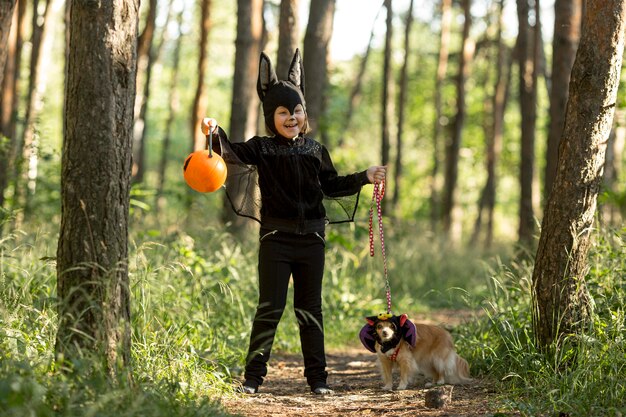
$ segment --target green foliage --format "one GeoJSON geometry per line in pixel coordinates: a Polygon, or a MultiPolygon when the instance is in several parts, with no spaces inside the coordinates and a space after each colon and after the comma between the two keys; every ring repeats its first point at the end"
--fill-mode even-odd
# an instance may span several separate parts
{"type": "Polygon", "coordinates": [[[39,417],[58,416],[121,416],[125,417],[154,416],[174,416],[197,417],[209,415],[216,416],[228,416],[215,401],[210,398],[188,394],[184,381],[164,379],[156,383],[139,382],[133,386],[115,385],[102,373],[90,373],[79,364],[70,375],[52,371],[42,363],[36,366],[25,361],[17,361],[3,358],[0,364],[0,408],[3,416],[16,417],[31,415],[39,417]]]}
{"type": "Polygon", "coordinates": [[[510,408],[529,416],[567,414],[579,416],[615,416],[626,411],[626,385],[623,377],[626,366],[624,312],[626,308],[626,262],[623,249],[626,229],[616,232],[597,233],[589,259],[591,268],[586,278],[586,284],[593,301],[593,317],[583,335],[568,335],[550,349],[556,355],[547,355],[536,346],[532,331],[531,294],[532,265],[528,263],[501,265],[491,271],[491,291],[482,306],[487,320],[479,321],[475,328],[468,329],[462,343],[469,353],[475,371],[490,375],[500,380],[500,389],[510,408]]]}
{"type": "Polygon", "coordinates": [[[94,362],[87,352],[83,361],[74,363],[72,373],[62,372],[54,360],[54,347],[57,321],[55,299],[56,280],[53,256],[55,235],[32,235],[20,233],[6,237],[1,242],[2,266],[0,288],[0,408],[6,416],[76,416],[80,415],[119,416],[187,416],[226,415],[215,402],[217,395],[232,392],[230,366],[241,357],[242,332],[230,332],[236,340],[222,339],[222,330],[229,332],[237,323],[230,315],[234,295],[228,292],[227,281],[243,275],[235,266],[242,252],[231,252],[225,240],[212,235],[223,244],[210,255],[198,255],[189,236],[174,236],[160,244],[149,242],[134,250],[131,258],[133,351],[133,384],[114,383],[102,372],[92,370],[94,362]],[[147,255],[159,258],[159,262],[148,261],[147,255]]]}
{"type": "MultiPolygon", "coordinates": [[[[132,297],[132,386],[122,380],[114,383],[101,372],[94,371],[89,356],[73,364],[73,372],[62,372],[54,360],[56,321],[55,267],[56,235],[43,231],[8,235],[1,241],[0,324],[0,406],[8,416],[28,415],[175,416],[225,415],[216,403],[221,395],[231,395],[242,372],[251,321],[256,305],[256,238],[242,242],[214,226],[189,227],[189,234],[181,228],[163,229],[152,228],[150,211],[143,213],[144,225],[134,229],[129,263],[132,297]]],[[[586,283],[595,303],[593,321],[584,335],[567,337],[557,348],[557,357],[548,358],[534,346],[530,298],[532,263],[513,261],[508,251],[487,254],[474,250],[452,250],[411,223],[385,223],[386,250],[394,313],[408,313],[417,320],[431,309],[445,308],[460,309],[475,315],[476,320],[453,330],[460,353],[468,359],[476,376],[496,379],[505,405],[526,415],[550,415],[561,411],[575,415],[615,415],[616,411],[624,412],[626,391],[622,376],[626,365],[624,310],[626,295],[623,248],[626,231],[596,235],[586,283]]],[[[357,336],[365,316],[385,311],[386,303],[382,258],[377,233],[374,259],[369,256],[369,240],[364,218],[355,224],[331,226],[327,236],[327,265],[324,286],[325,332],[329,349],[359,345],[357,336]]],[[[289,304],[281,322],[274,347],[275,352],[299,352],[299,336],[290,295],[289,304]]]]}
{"type": "MultiPolygon", "coordinates": [[[[62,373],[54,359],[56,325],[56,231],[49,228],[59,223],[63,91],[63,76],[52,77],[36,129],[41,142],[37,188],[26,216],[28,232],[16,231],[0,239],[0,409],[2,416],[187,416],[226,415],[215,403],[221,395],[230,395],[241,374],[256,302],[256,235],[242,243],[225,232],[219,218],[223,206],[220,194],[202,195],[189,191],[182,180],[182,162],[191,149],[190,112],[197,79],[198,10],[187,9],[176,105],[162,206],[157,210],[154,193],[169,110],[169,87],[173,72],[172,57],[175,33],[170,27],[159,60],[153,68],[147,127],[145,183],[133,186],[131,198],[129,271],[132,295],[132,387],[93,371],[89,358],[73,364],[73,373],[62,373]]],[[[500,380],[499,389],[510,408],[528,415],[567,413],[574,415],[616,415],[626,413],[624,329],[625,302],[624,233],[596,235],[587,284],[595,302],[594,319],[584,337],[570,337],[558,348],[559,356],[549,359],[536,349],[533,338],[530,300],[532,264],[514,259],[509,243],[514,240],[518,202],[519,112],[513,83],[506,115],[502,155],[498,167],[495,252],[447,247],[426,225],[433,155],[434,83],[439,40],[433,22],[415,22],[409,59],[409,90],[404,133],[403,170],[399,205],[384,218],[393,312],[408,313],[417,319],[428,310],[442,308],[476,311],[476,323],[453,329],[461,353],[469,359],[475,374],[500,380]]],[[[357,335],[365,316],[386,311],[385,280],[378,238],[374,259],[368,255],[367,207],[372,187],[364,188],[356,224],[329,227],[327,238],[327,263],[323,294],[326,339],[329,348],[359,344],[357,335]]],[[[341,173],[358,171],[380,162],[382,50],[375,46],[369,59],[359,103],[349,127],[343,118],[360,60],[333,64],[327,117],[319,122],[327,129],[333,161],[341,173]]],[[[479,191],[484,183],[484,102],[492,92],[493,74],[488,57],[477,57],[467,90],[467,115],[460,158],[459,194],[466,228],[474,220],[479,191]]],[[[235,2],[223,2],[212,11],[214,25],[210,35],[207,113],[229,132],[234,51],[235,2]]],[[[456,109],[454,77],[458,63],[458,32],[452,38],[450,62],[442,92],[444,125],[451,127],[456,109]]],[[[300,345],[291,294],[274,346],[276,352],[298,352],[300,345]]],[[[604,201],[625,208],[623,186],[607,192],[604,201]]],[[[547,126],[545,89],[540,89],[537,126],[547,126]]],[[[57,58],[64,56],[62,24],[54,44],[57,58]]],[[[540,159],[546,130],[538,129],[537,154],[540,159]]],[[[63,59],[54,59],[50,73],[62,74],[63,59]]],[[[394,74],[404,54],[393,54],[394,74]]],[[[7,194],[9,208],[13,204],[10,184],[7,194]]],[[[517,80],[517,66],[513,66],[512,80],[517,80]]],[[[16,214],[4,209],[3,218],[16,214]]],[[[396,185],[390,180],[388,196],[396,185]]],[[[397,128],[392,126],[392,142],[397,128]]]]}
{"type": "MultiPolygon", "coordinates": [[[[58,371],[54,356],[56,325],[56,273],[54,259],[57,235],[46,232],[13,234],[2,240],[2,283],[0,294],[0,344],[2,355],[0,366],[0,385],[6,393],[3,405],[15,415],[32,412],[38,415],[115,415],[134,415],[149,403],[153,409],[151,415],[188,415],[211,405],[208,400],[232,391],[242,371],[251,321],[256,305],[256,240],[239,242],[219,228],[208,225],[197,228],[198,220],[188,222],[187,233],[176,227],[168,231],[150,226],[156,219],[141,205],[135,205],[135,221],[143,217],[143,226],[134,228],[129,264],[132,300],[132,374],[135,385],[132,390],[110,384],[103,376],[82,370],[89,364],[75,364],[75,371],[71,376],[58,371]]],[[[328,346],[358,345],[357,335],[365,316],[384,311],[386,307],[382,259],[378,245],[374,259],[369,257],[368,230],[360,225],[339,225],[328,228],[327,269],[324,287],[324,306],[328,346]]],[[[388,239],[398,243],[387,247],[394,311],[413,313],[435,306],[465,306],[465,293],[482,284],[481,264],[460,253],[456,263],[445,263],[426,239],[416,244],[414,233],[395,234],[387,225],[388,239]],[[463,288],[465,292],[447,290],[450,283],[463,288]],[[457,278],[448,281],[436,278],[448,274],[457,278]],[[477,272],[473,277],[462,274],[463,270],[477,272]]],[[[289,304],[279,328],[274,351],[299,351],[299,337],[290,294],[289,304]]],[[[207,212],[204,204],[215,203],[200,200],[192,207],[199,213],[207,212]]],[[[135,192],[135,198],[143,198],[143,192],[135,192]]]]}

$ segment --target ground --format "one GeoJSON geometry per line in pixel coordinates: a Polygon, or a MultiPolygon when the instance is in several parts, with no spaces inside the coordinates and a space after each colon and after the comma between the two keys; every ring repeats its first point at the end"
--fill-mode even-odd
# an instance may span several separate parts
{"type": "MultiPolygon", "coordinates": [[[[359,346],[355,346],[336,351],[330,351],[327,355],[329,377],[328,382],[334,390],[334,395],[322,396],[311,395],[303,375],[303,367],[301,355],[273,354],[267,377],[258,394],[250,395],[241,395],[223,400],[225,407],[229,412],[245,416],[264,417],[329,416],[474,416],[513,416],[514,414],[500,413],[493,383],[477,377],[471,385],[452,387],[452,400],[446,407],[439,409],[426,408],[425,395],[428,390],[424,385],[426,381],[419,377],[407,390],[388,392],[381,390],[382,383],[376,366],[374,354],[359,346]]],[[[396,376],[394,388],[397,384],[397,374],[396,376]]]]}

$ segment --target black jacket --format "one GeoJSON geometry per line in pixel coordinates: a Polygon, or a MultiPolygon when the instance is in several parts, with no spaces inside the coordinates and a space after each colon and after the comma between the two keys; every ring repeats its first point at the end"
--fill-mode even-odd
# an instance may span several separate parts
{"type": "Polygon", "coordinates": [[[340,177],[334,167],[326,147],[314,140],[306,137],[299,137],[292,140],[281,137],[266,137],[256,136],[244,142],[231,143],[223,130],[219,128],[220,146],[215,150],[222,155],[229,168],[233,165],[251,165],[256,167],[261,200],[260,211],[260,219],[250,216],[260,222],[263,228],[267,228],[297,233],[323,232],[325,224],[329,221],[323,202],[324,198],[336,198],[358,194],[362,186],[370,183],[364,171],[340,177]]]}

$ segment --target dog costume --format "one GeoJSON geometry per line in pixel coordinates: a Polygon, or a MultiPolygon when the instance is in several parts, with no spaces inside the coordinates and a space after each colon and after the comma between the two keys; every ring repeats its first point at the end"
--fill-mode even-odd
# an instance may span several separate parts
{"type": "Polygon", "coordinates": [[[381,346],[381,350],[384,354],[389,350],[395,348],[401,340],[405,340],[411,347],[415,347],[416,341],[416,329],[414,323],[407,318],[409,317],[405,314],[398,316],[390,314],[378,314],[380,315],[366,317],[367,324],[363,326],[359,334],[360,339],[364,347],[371,352],[376,353],[375,346],[377,341],[381,346]],[[398,330],[393,340],[385,342],[380,340],[376,331],[376,324],[381,321],[387,321],[393,323],[398,330]]]}

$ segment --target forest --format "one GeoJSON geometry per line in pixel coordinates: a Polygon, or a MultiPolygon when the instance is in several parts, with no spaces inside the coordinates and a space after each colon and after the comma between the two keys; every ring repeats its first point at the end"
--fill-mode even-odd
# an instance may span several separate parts
{"type": "Polygon", "coordinates": [[[262,416],[355,415],[622,416],[626,411],[626,174],[626,72],[622,70],[626,20],[625,0],[107,0],[0,0],[0,403],[0,416],[262,416]],[[256,83],[261,52],[270,56],[279,79],[286,80],[295,51],[302,53],[308,135],[328,149],[341,176],[375,165],[388,166],[385,184],[362,186],[353,222],[326,225],[322,297],[331,395],[314,399],[303,376],[302,351],[292,285],[273,346],[266,383],[252,396],[240,392],[258,293],[259,223],[235,213],[227,195],[239,200],[249,192],[231,171],[224,185],[214,192],[196,192],[186,184],[182,169],[188,154],[207,146],[200,121],[213,116],[234,143],[267,134],[256,83]],[[469,362],[474,383],[455,387],[443,411],[425,406],[426,388],[420,378],[406,391],[384,392],[374,357],[362,347],[358,337],[365,318],[388,311],[445,327],[452,334],[457,352],[469,362]]]}

